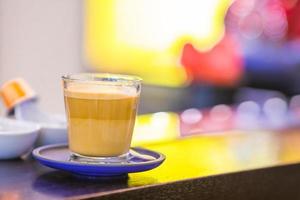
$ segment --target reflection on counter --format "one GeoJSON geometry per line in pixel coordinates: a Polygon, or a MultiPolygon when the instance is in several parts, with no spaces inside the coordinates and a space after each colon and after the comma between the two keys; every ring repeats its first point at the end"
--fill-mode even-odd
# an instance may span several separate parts
{"type": "Polygon", "coordinates": [[[137,118],[132,142],[134,146],[152,143],[156,143],[173,140],[180,137],[179,130],[179,125],[178,116],[176,113],[168,112],[158,112],[158,113],[142,115],[137,118]]]}
{"type": "Polygon", "coordinates": [[[164,164],[160,167],[151,171],[134,174],[130,174],[129,185],[132,186],[143,185],[152,183],[145,183],[146,180],[141,177],[156,177],[158,182],[177,181],[175,180],[207,176],[215,174],[226,173],[253,169],[290,163],[299,162],[300,158],[300,136],[299,132],[288,132],[284,133],[266,132],[250,132],[231,131],[221,134],[194,136],[162,144],[154,144],[146,145],[147,148],[161,152],[165,154],[167,158],[164,164]]]}

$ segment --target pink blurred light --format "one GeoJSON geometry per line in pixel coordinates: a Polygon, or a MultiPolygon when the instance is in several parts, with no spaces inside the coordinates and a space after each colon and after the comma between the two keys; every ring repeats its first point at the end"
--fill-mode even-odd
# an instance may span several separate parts
{"type": "Polygon", "coordinates": [[[217,105],[212,108],[210,112],[210,118],[214,121],[224,121],[230,119],[230,118],[232,115],[233,114],[231,108],[229,106],[222,104],[221,105],[217,105]]]}
{"type": "Polygon", "coordinates": [[[193,108],[185,110],[181,115],[181,119],[182,121],[183,122],[187,124],[195,124],[199,122],[200,122],[200,121],[203,117],[202,113],[197,109],[193,108]]]}
{"type": "Polygon", "coordinates": [[[268,37],[272,39],[279,39],[283,38],[286,34],[287,28],[287,18],[284,10],[281,5],[277,4],[275,4],[271,6],[266,8],[268,10],[262,14],[264,14],[263,20],[264,34],[268,37]]]}
{"type": "Polygon", "coordinates": [[[231,9],[232,13],[237,16],[241,16],[240,17],[248,15],[252,10],[253,9],[255,4],[255,0],[239,0],[237,1],[236,1],[232,4],[231,9]]]}
{"type": "Polygon", "coordinates": [[[262,18],[260,14],[256,12],[254,12],[245,17],[242,18],[239,23],[239,28],[241,32],[241,33],[245,38],[252,39],[258,38],[263,32],[263,29],[262,18]]]}

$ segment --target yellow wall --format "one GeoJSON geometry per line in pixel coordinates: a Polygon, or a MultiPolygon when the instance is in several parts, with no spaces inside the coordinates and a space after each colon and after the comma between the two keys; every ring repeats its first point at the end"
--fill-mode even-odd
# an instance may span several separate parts
{"type": "Polygon", "coordinates": [[[229,0],[213,0],[209,1],[189,0],[165,0],[163,1],[155,0],[86,0],[85,54],[88,64],[98,70],[117,73],[126,73],[140,75],[146,83],[170,86],[181,86],[188,83],[187,77],[183,68],[180,63],[180,57],[183,46],[187,43],[191,43],[199,49],[207,49],[213,46],[222,37],[224,30],[224,17],[231,1],[229,0]]]}

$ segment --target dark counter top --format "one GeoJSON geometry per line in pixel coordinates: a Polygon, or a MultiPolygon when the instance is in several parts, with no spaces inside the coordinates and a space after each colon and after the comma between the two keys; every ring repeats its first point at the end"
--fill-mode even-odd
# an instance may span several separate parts
{"type": "Polygon", "coordinates": [[[300,199],[300,192],[298,188],[300,184],[300,130],[291,130],[280,133],[268,132],[241,132],[233,131],[220,134],[195,136],[157,144],[146,145],[147,148],[164,153],[167,158],[164,164],[153,170],[140,173],[131,174],[127,177],[112,180],[108,179],[88,179],[74,176],[64,172],[50,169],[42,166],[32,159],[22,160],[0,161],[0,200],[37,199],[92,198],[115,199],[187,199],[191,198],[200,199],[300,199]]]}

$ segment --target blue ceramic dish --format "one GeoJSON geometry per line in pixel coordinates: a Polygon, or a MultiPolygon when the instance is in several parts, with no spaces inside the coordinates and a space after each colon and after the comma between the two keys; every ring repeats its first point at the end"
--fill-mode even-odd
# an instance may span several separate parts
{"type": "Polygon", "coordinates": [[[67,171],[77,175],[106,177],[109,176],[120,176],[124,175],[128,173],[140,172],[150,170],[159,166],[165,159],[165,155],[153,151],[141,148],[130,148],[141,155],[149,156],[153,158],[153,160],[146,160],[136,156],[132,154],[127,157],[129,157],[126,163],[99,163],[95,164],[85,163],[70,161],[71,152],[69,150],[67,144],[57,144],[55,145],[48,145],[37,148],[33,150],[33,154],[34,158],[38,160],[42,164],[51,168],[67,171]]]}

